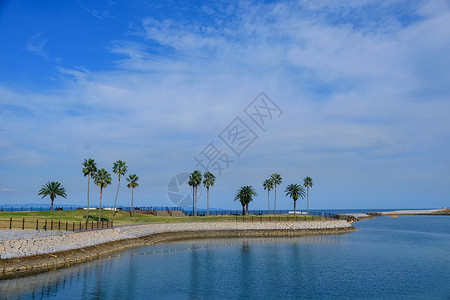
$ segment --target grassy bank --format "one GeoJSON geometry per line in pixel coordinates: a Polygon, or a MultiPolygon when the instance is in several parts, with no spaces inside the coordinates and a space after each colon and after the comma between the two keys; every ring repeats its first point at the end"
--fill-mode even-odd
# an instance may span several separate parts
{"type": "MultiPolygon", "coordinates": [[[[252,221],[302,221],[319,220],[319,217],[306,216],[302,215],[294,216],[281,215],[247,216],[213,216],[191,217],[181,217],[159,216],[136,214],[131,218],[128,212],[119,211],[113,218],[112,211],[106,210],[102,210],[102,221],[114,221],[114,226],[121,225],[135,224],[158,223],[187,222],[218,222],[252,221]]],[[[86,211],[80,210],[69,210],[67,211],[43,211],[21,212],[0,212],[0,221],[6,221],[10,219],[17,220],[25,219],[27,221],[38,221],[52,220],[58,222],[85,222],[86,211]]],[[[91,210],[89,214],[89,221],[98,222],[98,211],[91,210]]]]}

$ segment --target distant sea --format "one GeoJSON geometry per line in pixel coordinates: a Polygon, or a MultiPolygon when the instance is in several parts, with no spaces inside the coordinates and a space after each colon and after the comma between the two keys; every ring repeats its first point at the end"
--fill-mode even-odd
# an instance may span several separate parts
{"type": "Polygon", "coordinates": [[[127,250],[103,259],[71,266],[62,269],[18,279],[0,281],[0,299],[7,299],[310,299],[450,299],[450,216],[399,216],[395,218],[378,217],[353,223],[358,231],[347,234],[290,238],[258,238],[190,240],[164,243],[127,250]]]}

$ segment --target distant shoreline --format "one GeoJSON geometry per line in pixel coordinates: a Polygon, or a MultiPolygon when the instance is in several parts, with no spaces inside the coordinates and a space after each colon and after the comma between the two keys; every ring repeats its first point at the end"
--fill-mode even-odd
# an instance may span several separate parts
{"type": "Polygon", "coordinates": [[[379,216],[386,216],[409,215],[450,215],[450,209],[433,209],[429,210],[403,210],[387,211],[383,211],[363,213],[343,213],[338,215],[340,219],[344,219],[348,221],[358,221],[379,216]]]}
{"type": "Polygon", "coordinates": [[[450,215],[450,209],[431,209],[429,210],[401,210],[391,211],[379,212],[379,214],[383,216],[384,215],[450,215]]]}
{"type": "Polygon", "coordinates": [[[13,240],[0,243],[0,252],[3,256],[0,260],[0,279],[19,277],[34,273],[53,269],[95,259],[104,259],[116,252],[131,248],[175,240],[205,238],[252,237],[290,237],[316,235],[341,234],[356,231],[356,228],[344,221],[316,221],[312,222],[283,222],[241,223],[218,222],[214,223],[191,223],[134,225],[111,229],[67,234],[57,236],[41,237],[24,240],[13,240]],[[11,255],[15,250],[15,257],[4,258],[7,252],[11,255]]]}

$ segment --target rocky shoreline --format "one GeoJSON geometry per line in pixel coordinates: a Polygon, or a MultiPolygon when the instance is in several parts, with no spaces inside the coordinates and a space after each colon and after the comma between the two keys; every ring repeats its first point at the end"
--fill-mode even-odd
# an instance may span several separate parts
{"type": "Polygon", "coordinates": [[[368,213],[374,216],[382,216],[403,215],[448,215],[448,210],[446,209],[432,209],[428,210],[402,210],[390,211],[380,212],[368,213]]]}
{"type": "Polygon", "coordinates": [[[378,216],[411,215],[450,215],[450,210],[446,209],[432,209],[430,210],[403,210],[389,211],[379,212],[357,213],[348,213],[338,214],[338,218],[348,221],[358,221],[378,216]]]}
{"type": "Polygon", "coordinates": [[[334,221],[292,222],[226,222],[204,223],[174,223],[135,225],[95,231],[71,233],[63,233],[59,232],[55,235],[47,236],[39,236],[39,232],[34,231],[30,231],[25,239],[14,239],[16,233],[4,230],[0,234],[0,279],[21,276],[32,273],[39,272],[89,260],[100,259],[114,252],[130,248],[173,240],[200,238],[251,237],[288,237],[309,235],[336,234],[357,231],[353,226],[342,220],[334,221]],[[35,237],[30,237],[34,232],[35,237]],[[8,238],[8,235],[14,238],[8,238]]]}

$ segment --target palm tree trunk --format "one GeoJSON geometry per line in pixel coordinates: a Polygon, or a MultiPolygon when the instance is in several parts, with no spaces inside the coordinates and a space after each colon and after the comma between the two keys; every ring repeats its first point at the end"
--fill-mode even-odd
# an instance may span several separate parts
{"type": "Polygon", "coordinates": [[[309,186],[307,186],[307,215],[309,215],[309,186]]]}
{"type": "Polygon", "coordinates": [[[245,214],[245,205],[242,205],[243,211],[242,215],[244,216],[245,214]]]}
{"type": "Polygon", "coordinates": [[[270,197],[269,199],[270,195],[270,191],[268,188],[268,212],[270,212],[270,197]]]}
{"type": "Polygon", "coordinates": [[[116,203],[118,195],[120,184],[120,177],[119,175],[118,186],[115,199],[113,211],[113,217],[116,213],[116,203]]]}
{"type": "Polygon", "coordinates": [[[195,187],[195,216],[197,216],[197,191],[198,187],[196,185],[195,187]]]}
{"type": "Polygon", "coordinates": [[[247,202],[246,205],[246,215],[250,214],[248,212],[248,208],[249,204],[247,202]]]}
{"type": "Polygon", "coordinates": [[[55,198],[51,197],[51,211],[53,211],[53,207],[54,199],[55,198]]]}
{"type": "Polygon", "coordinates": [[[296,215],[296,202],[294,199],[294,215],[296,215]]]}
{"type": "Polygon", "coordinates": [[[98,222],[102,221],[101,220],[101,209],[102,195],[102,186],[100,192],[100,196],[99,211],[99,217],[98,222]]]}
{"type": "Polygon", "coordinates": [[[207,214],[209,217],[209,187],[207,187],[207,214]]]}
{"type": "Polygon", "coordinates": [[[134,192],[134,188],[132,185],[132,197],[131,204],[130,217],[133,217],[133,211],[134,213],[133,208],[133,200],[134,192]]]}
{"type": "Polygon", "coordinates": [[[87,199],[87,210],[86,221],[85,223],[87,224],[89,220],[89,193],[90,177],[90,172],[88,175],[88,184],[87,199]]]}
{"type": "Polygon", "coordinates": [[[194,215],[195,207],[195,187],[193,186],[192,185],[193,189],[193,198],[192,196],[193,204],[193,208],[192,215],[194,218],[195,214],[194,215]]]}
{"type": "Polygon", "coordinates": [[[277,196],[276,192],[277,190],[276,189],[276,184],[275,187],[275,193],[274,208],[274,215],[276,215],[276,194],[277,196]]]}

